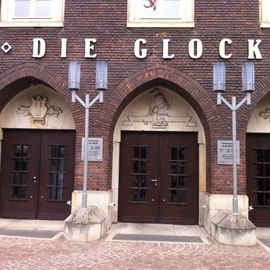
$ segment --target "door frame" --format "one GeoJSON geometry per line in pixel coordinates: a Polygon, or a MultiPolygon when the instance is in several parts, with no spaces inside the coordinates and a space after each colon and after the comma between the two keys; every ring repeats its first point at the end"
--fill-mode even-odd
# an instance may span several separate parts
{"type": "Polygon", "coordinates": [[[146,101],[149,100],[149,95],[151,89],[142,93],[136,97],[124,108],[117,121],[114,129],[113,140],[113,149],[112,172],[112,190],[111,199],[113,206],[111,208],[111,218],[112,222],[118,222],[118,211],[119,191],[120,153],[121,131],[150,131],[157,132],[155,131],[166,132],[198,132],[198,183],[199,187],[198,196],[198,221],[199,225],[205,225],[206,219],[205,221],[206,212],[205,208],[207,196],[206,191],[206,148],[204,128],[198,116],[195,111],[189,103],[173,91],[159,86],[161,92],[168,97],[169,101],[173,99],[173,104],[171,106],[170,113],[175,117],[179,117],[191,120],[197,125],[190,125],[186,122],[177,123],[173,121],[165,128],[154,128],[149,124],[143,122],[136,124],[135,121],[138,121],[138,117],[136,113],[141,114],[143,109],[142,104],[145,106],[144,110],[149,111],[148,105],[146,101]],[[185,115],[179,114],[178,108],[184,108],[186,113],[185,115]],[[130,123],[126,124],[129,119],[134,119],[134,124],[130,123]]]}
{"type": "Polygon", "coordinates": [[[122,131],[121,138],[126,138],[128,142],[125,146],[121,145],[120,167],[121,183],[119,187],[120,194],[118,203],[119,207],[119,219],[126,222],[135,222],[164,223],[194,225],[198,225],[198,157],[197,132],[154,132],[122,131]],[[149,155],[147,159],[148,168],[147,172],[148,178],[145,188],[149,197],[147,201],[135,203],[131,203],[126,200],[127,196],[122,196],[127,193],[130,186],[125,180],[130,171],[126,171],[128,166],[131,170],[133,166],[130,163],[130,158],[133,159],[132,151],[129,149],[133,146],[140,146],[150,147],[149,155]],[[170,191],[168,194],[168,185],[170,182],[168,174],[171,173],[170,161],[171,157],[171,153],[169,149],[176,146],[188,149],[185,155],[185,187],[187,196],[185,202],[170,202],[170,191]],[[158,179],[156,184],[149,179],[158,179]],[[180,215],[175,214],[177,210],[180,215]]]}

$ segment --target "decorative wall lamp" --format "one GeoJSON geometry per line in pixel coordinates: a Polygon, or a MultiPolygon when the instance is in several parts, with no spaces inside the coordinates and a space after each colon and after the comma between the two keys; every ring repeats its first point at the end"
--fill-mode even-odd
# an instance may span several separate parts
{"type": "Polygon", "coordinates": [[[80,88],[80,64],[76,61],[71,61],[69,64],[69,71],[68,82],[69,88],[72,92],[72,102],[76,102],[76,99],[85,109],[85,124],[84,147],[84,160],[83,183],[82,204],[82,208],[87,208],[87,191],[88,169],[88,149],[89,127],[89,110],[92,105],[98,101],[103,104],[103,93],[107,88],[107,77],[108,67],[107,62],[103,61],[97,61],[96,66],[96,89],[100,92],[91,102],[89,93],[85,95],[85,102],[77,95],[77,92],[80,88]]]}
{"type": "Polygon", "coordinates": [[[232,112],[232,147],[233,155],[232,159],[233,169],[233,188],[232,211],[232,215],[239,215],[238,206],[238,199],[237,194],[238,190],[237,169],[237,150],[236,127],[236,111],[245,103],[250,106],[251,102],[251,92],[253,92],[255,87],[255,79],[254,62],[249,62],[243,63],[242,68],[242,91],[246,93],[246,96],[237,104],[236,96],[232,96],[232,101],[230,104],[221,94],[225,91],[226,71],[225,63],[220,62],[214,64],[213,69],[213,91],[217,92],[217,105],[221,105],[222,101],[227,107],[229,107],[232,112]]]}

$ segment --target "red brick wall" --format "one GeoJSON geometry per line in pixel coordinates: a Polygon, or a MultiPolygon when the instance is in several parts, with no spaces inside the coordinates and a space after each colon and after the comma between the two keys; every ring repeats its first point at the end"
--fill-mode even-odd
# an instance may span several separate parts
{"type": "Polygon", "coordinates": [[[259,0],[218,1],[195,0],[195,27],[170,29],[162,28],[126,28],[127,1],[121,0],[86,1],[82,0],[66,0],[64,28],[0,28],[0,47],[6,40],[14,48],[6,55],[0,50],[0,103],[1,109],[6,101],[23,88],[27,83],[20,78],[33,77],[49,85],[62,95],[70,107],[75,119],[77,131],[76,154],[75,188],[81,188],[83,165],[80,159],[80,144],[84,131],[84,111],[80,104],[71,104],[67,86],[68,61],[79,60],[82,65],[81,97],[87,92],[92,96],[96,95],[95,86],[95,59],[84,59],[84,38],[96,38],[95,51],[98,55],[96,60],[107,60],[109,64],[109,85],[104,104],[96,104],[91,108],[90,119],[90,136],[104,137],[104,151],[103,162],[89,164],[91,189],[109,190],[111,185],[112,149],[112,137],[114,125],[122,109],[134,96],[155,83],[161,83],[170,87],[188,100],[197,112],[205,128],[207,144],[207,190],[212,193],[232,193],[232,172],[230,166],[217,166],[217,140],[231,140],[231,112],[225,105],[216,106],[216,94],[212,93],[212,64],[220,60],[218,46],[221,39],[230,38],[234,42],[227,48],[233,55],[231,59],[225,61],[227,65],[227,90],[225,96],[237,95],[238,99],[244,96],[241,92],[241,63],[247,60],[247,39],[262,39],[261,50],[264,59],[255,61],[256,73],[256,92],[252,98],[253,106],[243,106],[238,112],[238,136],[241,146],[241,164],[239,168],[240,192],[245,194],[245,144],[246,128],[250,115],[256,104],[268,91],[270,59],[270,29],[259,29],[259,0]],[[188,44],[191,38],[200,38],[204,46],[203,56],[195,61],[188,56],[188,44]],[[32,39],[38,37],[45,39],[47,46],[46,55],[41,59],[32,59],[32,39]],[[133,54],[134,41],[139,38],[147,39],[148,57],[145,59],[137,59],[133,54]],[[175,53],[175,58],[170,60],[162,60],[162,38],[171,38],[170,53],[175,53]],[[60,58],[60,46],[61,38],[68,38],[68,57],[64,59],[60,58]]]}

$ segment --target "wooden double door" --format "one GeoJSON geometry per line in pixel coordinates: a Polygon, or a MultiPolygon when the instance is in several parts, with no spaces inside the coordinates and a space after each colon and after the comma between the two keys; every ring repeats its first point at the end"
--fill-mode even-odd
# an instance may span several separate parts
{"type": "Polygon", "coordinates": [[[198,162],[197,133],[185,132],[187,133],[161,132],[122,132],[121,136],[120,159],[119,207],[119,221],[126,222],[140,222],[161,223],[184,224],[198,224],[198,162]]]}
{"type": "Polygon", "coordinates": [[[54,131],[5,129],[3,135],[2,156],[0,180],[0,216],[8,218],[47,219],[64,220],[70,213],[70,206],[66,204],[67,200],[71,200],[71,194],[73,189],[74,169],[74,153],[75,131],[54,131]]]}
{"type": "Polygon", "coordinates": [[[270,226],[270,134],[248,134],[247,137],[247,194],[249,198],[249,204],[253,206],[254,209],[249,212],[249,217],[252,222],[257,226],[270,226]]]}

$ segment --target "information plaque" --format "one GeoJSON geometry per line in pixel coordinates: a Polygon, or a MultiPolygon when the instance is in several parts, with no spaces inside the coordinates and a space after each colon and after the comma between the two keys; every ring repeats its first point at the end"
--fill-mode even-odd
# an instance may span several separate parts
{"type": "MultiPolygon", "coordinates": [[[[87,155],[88,157],[88,161],[102,161],[103,157],[103,138],[88,138],[88,151],[87,155]]],[[[81,158],[82,161],[84,161],[84,148],[85,138],[82,138],[81,158]]]]}
{"type": "MultiPolygon", "coordinates": [[[[218,164],[225,165],[232,165],[233,163],[233,152],[232,141],[228,140],[218,140],[217,142],[218,160],[218,164]]],[[[241,163],[240,162],[240,144],[238,140],[236,144],[237,148],[237,164],[241,163]]]]}

